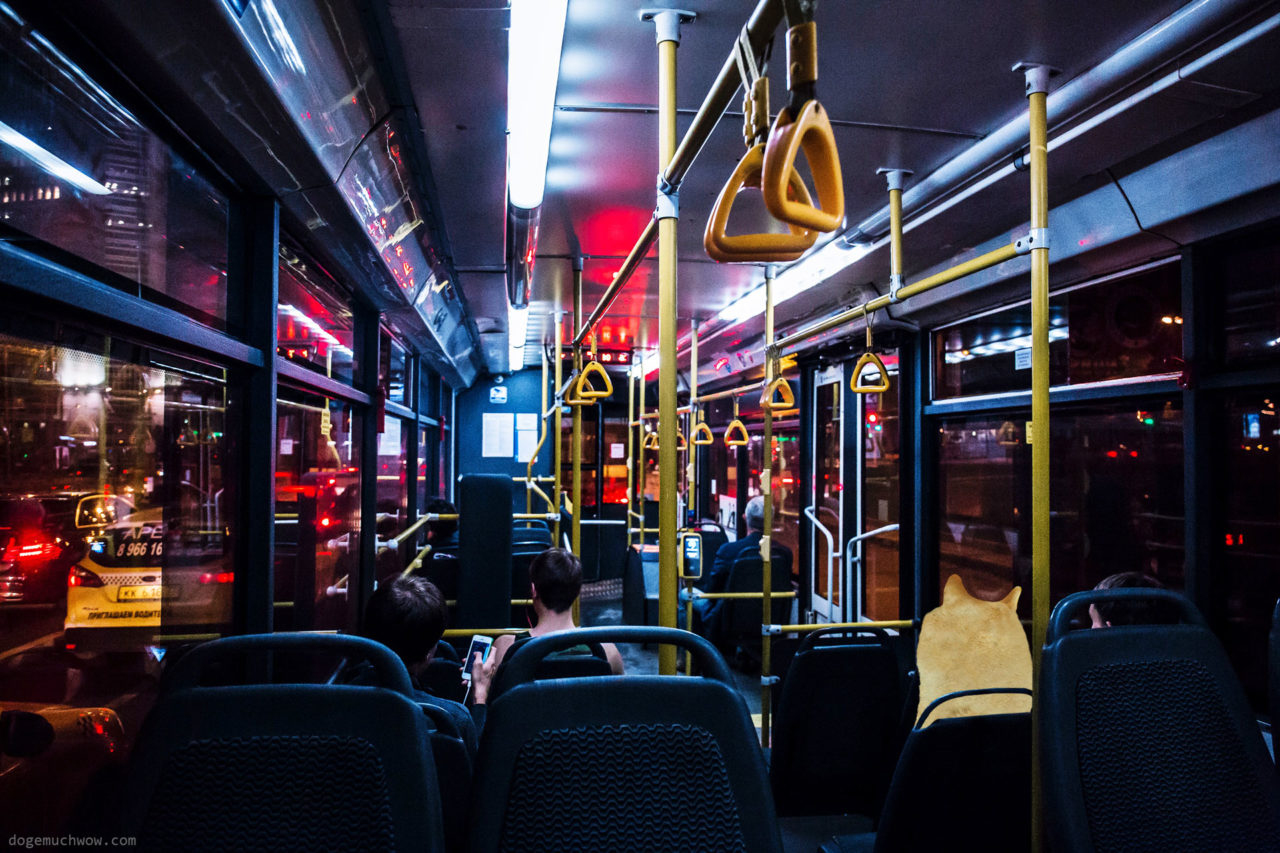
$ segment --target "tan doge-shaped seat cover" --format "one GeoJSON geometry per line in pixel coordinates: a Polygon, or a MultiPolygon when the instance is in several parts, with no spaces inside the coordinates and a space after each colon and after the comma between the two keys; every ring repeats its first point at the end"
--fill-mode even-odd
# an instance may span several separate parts
{"type": "MultiPolygon", "coordinates": [[[[1016,611],[1021,588],[1016,586],[1003,600],[993,602],[971,597],[958,575],[952,574],[944,587],[942,605],[924,616],[917,652],[917,665],[920,681],[920,698],[916,719],[937,698],[956,691],[995,687],[1032,688],[1032,662],[1028,642],[1016,611]]],[[[930,715],[929,722],[943,718],[1031,711],[1031,697],[1021,695],[998,694],[958,698],[945,703],[930,715]]]]}

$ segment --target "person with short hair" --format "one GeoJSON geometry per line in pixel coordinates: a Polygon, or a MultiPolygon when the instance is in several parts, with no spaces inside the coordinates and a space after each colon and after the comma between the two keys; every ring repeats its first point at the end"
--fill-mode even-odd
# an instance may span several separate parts
{"type": "MultiPolygon", "coordinates": [[[[378,586],[366,604],[363,636],[387,646],[403,661],[415,689],[414,700],[445,710],[460,732],[469,752],[474,756],[477,746],[477,726],[472,713],[461,703],[433,695],[421,687],[419,679],[433,658],[446,626],[446,602],[439,589],[425,578],[414,576],[401,576],[378,586]]],[[[374,678],[371,665],[364,663],[353,668],[343,681],[358,684],[371,682],[374,678]]]]}
{"type": "MultiPolygon", "coordinates": [[[[580,593],[582,584],[581,562],[572,552],[561,548],[550,548],[535,556],[529,567],[532,604],[536,617],[536,623],[529,631],[514,635],[502,635],[495,640],[487,661],[473,663],[472,690],[476,703],[484,703],[494,675],[508,653],[517,642],[527,639],[575,629],[572,608],[580,593]]],[[[608,643],[601,643],[613,674],[624,674],[624,664],[615,645],[608,643]]],[[[575,649],[565,650],[571,654],[575,649]]]]}
{"type": "MultiPolygon", "coordinates": [[[[1173,624],[1179,622],[1179,614],[1171,609],[1167,602],[1148,599],[1131,601],[1107,601],[1090,604],[1089,611],[1093,628],[1141,624],[1173,624]]],[[[1165,585],[1152,576],[1136,571],[1128,571],[1109,575],[1093,588],[1098,590],[1132,588],[1165,589],[1165,585]]]]}
{"type": "MultiPolygon", "coordinates": [[[[427,532],[426,541],[437,551],[442,548],[455,548],[458,544],[458,523],[456,519],[441,519],[427,522],[426,526],[427,532]]],[[[451,502],[441,497],[432,497],[427,500],[423,509],[423,514],[457,515],[457,510],[451,502]]]]}
{"type": "MultiPolygon", "coordinates": [[[[718,593],[726,591],[734,562],[741,554],[759,550],[764,531],[764,496],[757,495],[749,500],[743,512],[748,534],[739,539],[721,546],[715,554],[711,570],[707,575],[702,591],[708,593],[718,593]]],[[[725,600],[696,598],[693,602],[694,626],[690,628],[718,645],[720,639],[717,635],[718,616],[725,604],[725,600]]],[[[789,570],[792,557],[790,550],[780,543],[773,543],[772,550],[775,559],[785,563],[789,570]]],[[[678,610],[678,619],[684,620],[684,606],[678,610]]]]}

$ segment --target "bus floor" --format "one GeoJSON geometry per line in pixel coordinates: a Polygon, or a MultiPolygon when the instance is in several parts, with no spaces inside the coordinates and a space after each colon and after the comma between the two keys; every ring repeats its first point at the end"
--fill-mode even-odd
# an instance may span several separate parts
{"type": "MultiPolygon", "coordinates": [[[[623,625],[621,581],[603,581],[584,585],[581,600],[581,624],[585,627],[611,625],[623,625]]],[[[623,644],[618,647],[627,673],[640,674],[656,674],[658,670],[658,656],[656,646],[642,646],[634,644],[623,644]]],[[[745,673],[733,668],[729,669],[735,681],[735,687],[746,703],[749,712],[758,725],[761,711],[761,694],[759,674],[745,673]]]]}

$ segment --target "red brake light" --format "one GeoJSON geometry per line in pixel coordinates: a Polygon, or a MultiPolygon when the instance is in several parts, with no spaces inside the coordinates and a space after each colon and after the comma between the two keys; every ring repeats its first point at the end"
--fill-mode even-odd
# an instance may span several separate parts
{"type": "Polygon", "coordinates": [[[79,566],[73,566],[69,572],[67,583],[68,587],[100,588],[104,586],[102,579],[95,573],[79,566]]]}
{"type": "Polygon", "coordinates": [[[327,516],[323,516],[320,521],[320,526],[328,528],[332,523],[332,519],[327,516]]]}
{"type": "Polygon", "coordinates": [[[205,572],[198,577],[201,584],[225,584],[234,582],[234,572],[225,572],[211,573],[205,572]]]}

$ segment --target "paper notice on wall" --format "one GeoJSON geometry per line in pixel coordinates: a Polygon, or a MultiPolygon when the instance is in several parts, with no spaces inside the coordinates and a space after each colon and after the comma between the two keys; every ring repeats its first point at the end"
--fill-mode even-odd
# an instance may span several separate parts
{"type": "Polygon", "coordinates": [[[537,432],[533,430],[518,430],[516,434],[517,436],[517,461],[521,463],[528,463],[532,458],[537,446],[537,432]]]}
{"type": "Polygon", "coordinates": [[[518,413],[516,416],[516,427],[517,431],[537,431],[538,427],[538,419],[536,413],[518,413]]]}
{"type": "Polygon", "coordinates": [[[514,415],[510,413],[501,413],[485,412],[482,418],[482,457],[512,457],[514,450],[514,415]]]}
{"type": "Polygon", "coordinates": [[[610,443],[610,459],[620,459],[625,458],[625,445],[622,443],[610,443]]]}

